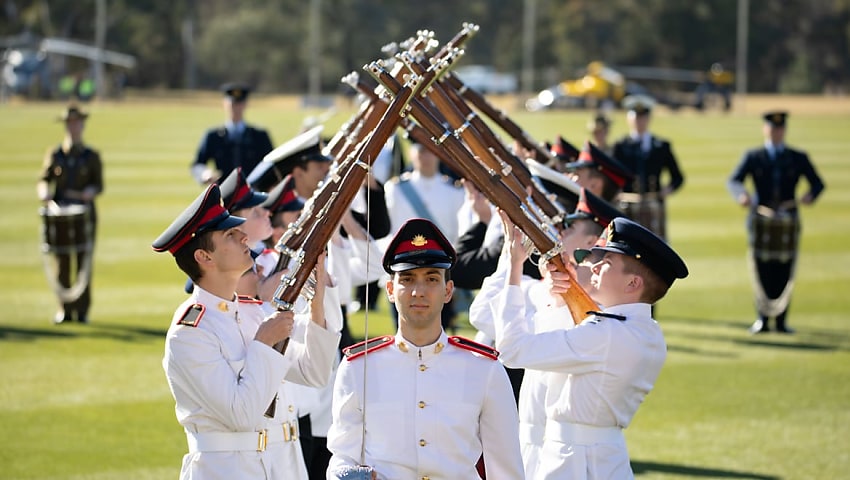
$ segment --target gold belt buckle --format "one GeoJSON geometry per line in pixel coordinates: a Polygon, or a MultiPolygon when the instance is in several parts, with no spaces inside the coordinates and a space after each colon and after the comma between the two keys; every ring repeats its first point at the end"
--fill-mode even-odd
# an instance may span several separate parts
{"type": "Polygon", "coordinates": [[[287,442],[291,441],[291,433],[290,426],[289,422],[283,422],[282,425],[282,430],[284,438],[284,441],[287,442]]]}
{"type": "Polygon", "coordinates": [[[257,452],[264,452],[266,449],[268,441],[267,431],[268,430],[264,429],[258,432],[258,437],[257,452]]]}

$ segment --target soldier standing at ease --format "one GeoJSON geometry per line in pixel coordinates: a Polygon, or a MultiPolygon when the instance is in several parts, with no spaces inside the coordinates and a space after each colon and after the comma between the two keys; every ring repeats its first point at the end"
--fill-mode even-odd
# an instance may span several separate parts
{"type": "Polygon", "coordinates": [[[669,141],[653,135],[649,130],[652,109],[655,103],[651,98],[644,95],[633,95],[625,98],[623,104],[628,110],[627,117],[630,133],[614,145],[613,156],[636,174],[634,181],[625,185],[620,196],[620,207],[628,217],[633,219],[666,240],[666,208],[665,204],[667,197],[682,187],[684,179],[669,141]],[[665,173],[668,178],[664,184],[662,177],[665,173]]]}
{"type": "Polygon", "coordinates": [[[215,127],[207,131],[202,140],[191,168],[191,174],[198,183],[204,185],[216,182],[225,178],[237,167],[241,167],[246,174],[252,171],[273,148],[270,137],[265,129],[246,124],[244,118],[248,97],[251,90],[249,86],[236,83],[227,83],[220,88],[223,93],[223,106],[228,118],[224,125],[215,127]],[[212,166],[207,166],[210,161],[214,162],[212,166]]]}
{"type": "Polygon", "coordinates": [[[97,218],[94,199],[103,192],[103,175],[101,158],[98,152],[86,145],[82,139],[88,113],[71,104],[58,119],[65,124],[65,135],[61,145],[49,151],[45,157],[42,172],[36,187],[39,200],[46,206],[49,202],[59,210],[66,206],[84,206],[83,222],[57,222],[55,236],[76,244],[73,251],[57,251],[57,289],[61,306],[53,318],[55,324],[76,320],[81,323],[87,323],[91,299],[90,289],[97,218]],[[76,283],[82,290],[78,292],[72,286],[72,272],[77,275],[76,283]],[[68,232],[71,227],[79,227],[80,231],[68,232]]]}
{"type": "Polygon", "coordinates": [[[392,278],[386,282],[387,295],[398,311],[399,329],[395,335],[376,338],[348,348],[335,380],[333,403],[333,422],[328,435],[328,447],[333,454],[328,472],[328,479],[354,478],[352,471],[366,465],[373,473],[372,478],[400,480],[479,478],[476,465],[482,455],[487,477],[491,480],[511,480],[524,478],[518,439],[518,420],[516,406],[507,375],[497,359],[498,352],[460,337],[448,337],[440,324],[441,307],[452,298],[453,287],[449,272],[456,260],[455,250],[435,225],[425,219],[412,219],[403,225],[390,243],[383,258],[384,269],[392,278]]]}
{"type": "Polygon", "coordinates": [[[797,184],[803,176],[809,184],[809,191],[800,198],[799,204],[811,205],[826,187],[805,152],[786,147],[785,142],[787,111],[774,111],[765,114],[763,132],[765,139],[764,146],[747,151],[728,181],[728,188],[736,202],[750,210],[747,220],[749,239],[748,260],[753,279],[756,308],[759,316],[750,328],[750,333],[761,333],[769,331],[768,318],[775,317],[775,329],[781,333],[794,333],[785,323],[792,290],[801,228],[795,193],[797,184]],[[752,179],[754,193],[749,193],[743,183],[749,175],[752,179]]]}

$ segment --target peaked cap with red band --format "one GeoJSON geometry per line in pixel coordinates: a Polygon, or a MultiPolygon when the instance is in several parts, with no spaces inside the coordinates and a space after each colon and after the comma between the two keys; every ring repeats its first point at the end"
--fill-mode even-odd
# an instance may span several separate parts
{"type": "Polygon", "coordinates": [[[582,188],[579,196],[579,200],[575,211],[565,217],[564,223],[568,224],[575,220],[584,219],[590,219],[604,228],[615,218],[625,216],[622,212],[605,200],[582,188]]]}
{"type": "Polygon", "coordinates": [[[198,196],[188,208],[177,217],[174,221],[152,244],[153,250],[157,252],[168,251],[174,255],[192,239],[198,234],[208,231],[225,230],[235,227],[245,222],[244,218],[230,215],[222,202],[220,190],[217,185],[210,185],[202,194],[198,196]]]}
{"type": "Polygon", "coordinates": [[[580,151],[573,145],[564,139],[562,136],[558,135],[554,143],[550,149],[551,153],[557,157],[561,162],[571,162],[577,159],[580,153],[580,151]]]}
{"type": "Polygon", "coordinates": [[[456,261],[456,252],[451,244],[434,224],[427,220],[419,218],[415,218],[407,221],[399,230],[389,244],[383,258],[383,266],[385,271],[391,275],[395,272],[399,272],[418,268],[432,267],[450,270],[456,261]]]}
{"type": "Polygon", "coordinates": [[[225,208],[231,212],[260,205],[266,201],[268,197],[266,193],[254,191],[249,185],[242,171],[242,167],[236,167],[221,184],[220,188],[223,201],[225,208]]]}
{"type": "Polygon", "coordinates": [[[617,160],[602,151],[589,141],[587,141],[576,162],[569,163],[564,167],[569,171],[581,168],[595,168],[621,188],[634,179],[634,173],[627,167],[617,160]]]}
{"type": "Polygon", "coordinates": [[[294,178],[291,174],[286,176],[283,180],[268,193],[268,199],[261,205],[269,210],[271,214],[299,211],[303,209],[304,203],[297,195],[295,191],[295,185],[294,178]]]}

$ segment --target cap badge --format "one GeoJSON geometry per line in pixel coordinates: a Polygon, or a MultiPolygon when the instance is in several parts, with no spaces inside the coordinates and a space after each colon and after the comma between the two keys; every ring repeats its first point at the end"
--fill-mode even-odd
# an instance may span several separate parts
{"type": "Polygon", "coordinates": [[[614,225],[615,224],[611,223],[608,228],[607,237],[607,242],[612,242],[614,241],[615,231],[614,225]]]}
{"type": "Polygon", "coordinates": [[[782,115],[777,113],[778,114],[774,114],[772,118],[773,122],[780,123],[782,120],[782,115]]]}
{"type": "Polygon", "coordinates": [[[421,247],[427,244],[428,240],[422,235],[421,234],[419,235],[415,235],[411,241],[411,244],[416,247],[421,247]]]}

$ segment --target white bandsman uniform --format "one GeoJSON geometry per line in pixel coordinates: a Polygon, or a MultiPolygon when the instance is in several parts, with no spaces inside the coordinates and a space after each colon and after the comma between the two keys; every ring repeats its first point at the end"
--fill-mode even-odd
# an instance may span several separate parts
{"type": "Polygon", "coordinates": [[[176,401],[175,415],[187,434],[189,453],[184,456],[180,479],[307,479],[297,432],[297,411],[282,385],[283,380],[319,387],[328,380],[340,335],[309,322],[303,344],[291,340],[285,356],[253,338],[265,316],[260,301],[226,301],[196,286],[193,293],[177,310],[167,335],[163,363],[170,389],[176,401]],[[205,307],[195,326],[180,323],[188,309],[197,304],[205,307]],[[265,418],[264,413],[277,393],[275,418],[265,418]]]}
{"type": "Polygon", "coordinates": [[[642,303],[619,305],[605,309],[606,313],[625,316],[626,320],[595,316],[589,317],[573,328],[533,334],[524,315],[526,300],[520,287],[508,285],[499,303],[499,313],[496,317],[496,344],[505,365],[546,371],[545,411],[547,420],[544,433],[544,443],[535,479],[586,479],[633,478],[622,430],[629,425],[640,404],[653,387],[666,357],[666,345],[660,327],[651,317],[651,305],[642,303]]]}
{"type": "Polygon", "coordinates": [[[343,361],[338,372],[334,388],[333,423],[328,435],[328,448],[333,453],[327,478],[334,478],[331,472],[336,469],[360,464],[365,419],[365,464],[372,466],[381,480],[478,480],[476,464],[483,451],[487,479],[492,480],[514,480],[523,478],[522,464],[517,437],[517,411],[508,377],[500,363],[452,344],[444,331],[436,343],[422,347],[413,346],[399,334],[386,338],[387,346],[343,361]]]}

